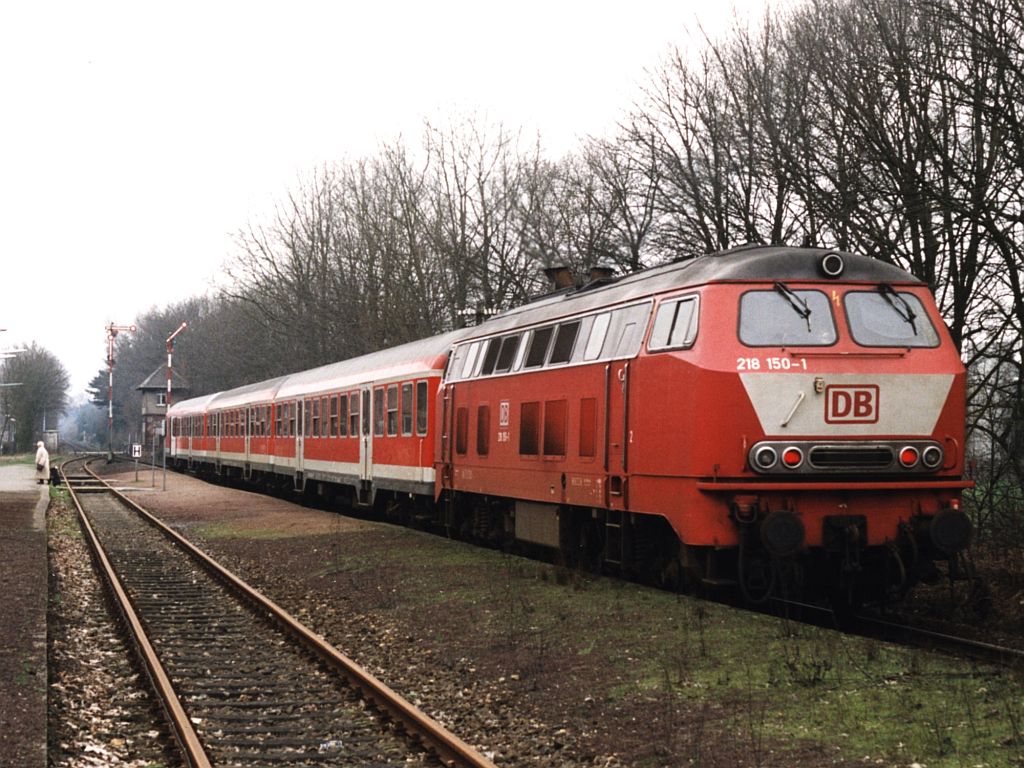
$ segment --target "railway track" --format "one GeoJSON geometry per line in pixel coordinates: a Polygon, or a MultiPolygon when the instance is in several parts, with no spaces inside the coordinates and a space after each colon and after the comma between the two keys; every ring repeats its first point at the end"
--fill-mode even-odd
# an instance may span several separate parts
{"type": "Polygon", "coordinates": [[[62,467],[62,475],[76,506],[91,547],[164,709],[187,764],[192,766],[309,765],[399,766],[440,765],[494,768],[491,762],[393,692],[301,624],[93,474],[69,468],[86,466],[87,459],[76,459],[62,467]]]}
{"type": "Polygon", "coordinates": [[[958,656],[1024,671],[1024,649],[999,645],[899,622],[880,615],[864,612],[842,617],[828,607],[775,598],[771,602],[770,611],[774,614],[805,623],[861,636],[958,656]]]}

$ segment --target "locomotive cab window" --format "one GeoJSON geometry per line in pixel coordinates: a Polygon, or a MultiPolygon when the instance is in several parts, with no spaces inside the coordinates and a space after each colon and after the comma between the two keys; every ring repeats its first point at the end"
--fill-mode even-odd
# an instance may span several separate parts
{"type": "Polygon", "coordinates": [[[663,302],[657,312],[648,344],[649,351],[657,351],[692,347],[696,336],[698,312],[698,300],[695,295],[677,300],[663,302]]]}
{"type": "Polygon", "coordinates": [[[938,347],[939,337],[919,299],[909,292],[895,292],[889,285],[882,285],[877,292],[851,291],[844,296],[844,304],[852,338],[861,346],[874,347],[938,347]]]}
{"type": "Polygon", "coordinates": [[[739,339],[745,346],[830,346],[837,341],[837,333],[829,299],[823,292],[815,290],[794,290],[782,283],[776,283],[775,289],[750,291],[743,294],[740,300],[739,319],[739,339]]]}

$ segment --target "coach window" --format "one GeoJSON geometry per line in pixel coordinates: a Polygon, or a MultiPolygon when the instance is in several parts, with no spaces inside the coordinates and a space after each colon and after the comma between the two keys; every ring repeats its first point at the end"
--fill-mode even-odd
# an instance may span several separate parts
{"type": "Polygon", "coordinates": [[[385,401],[384,403],[385,391],[383,388],[375,388],[374,393],[373,418],[374,430],[374,435],[381,438],[384,434],[385,412],[385,401]]]}
{"type": "Polygon", "coordinates": [[[554,365],[566,363],[570,360],[580,326],[580,321],[574,321],[563,323],[558,326],[548,363],[550,365],[554,365]]]}
{"type": "Polygon", "coordinates": [[[428,421],[428,389],[426,381],[420,381],[416,383],[416,427],[418,436],[425,436],[427,433],[428,421]]]}
{"type": "Polygon", "coordinates": [[[334,438],[338,436],[339,416],[339,395],[331,395],[329,399],[330,403],[330,412],[329,437],[334,438]]]}
{"type": "Polygon", "coordinates": [[[298,406],[297,401],[286,404],[286,412],[288,416],[288,436],[293,437],[297,436],[297,424],[298,406]]]}
{"type": "Polygon", "coordinates": [[[342,394],[336,399],[336,403],[338,418],[338,424],[337,437],[348,437],[348,420],[349,416],[348,412],[349,402],[348,394],[342,394]]]}
{"type": "Polygon", "coordinates": [[[398,400],[398,385],[389,385],[387,388],[387,432],[388,436],[396,436],[398,431],[398,411],[399,407],[398,400]]]}
{"type": "Polygon", "coordinates": [[[479,456],[487,456],[489,452],[490,419],[490,410],[489,405],[478,405],[477,420],[476,451],[479,456]]]}
{"type": "MultiPolygon", "coordinates": [[[[370,412],[371,408],[370,403],[370,389],[364,389],[361,394],[360,412],[362,416],[362,435],[370,435],[370,427],[371,417],[370,412]]],[[[357,393],[353,393],[353,396],[358,397],[357,393]]]]}
{"type": "Polygon", "coordinates": [[[274,406],[275,412],[274,435],[279,437],[282,433],[282,418],[283,412],[282,405],[279,404],[274,406]]]}
{"type": "Polygon", "coordinates": [[[411,436],[413,432],[413,387],[412,383],[403,383],[401,389],[401,428],[403,436],[411,436]]]}
{"type": "Polygon", "coordinates": [[[524,366],[526,369],[539,367],[543,365],[546,357],[549,343],[553,334],[553,326],[535,329],[532,334],[524,366]]]}
{"type": "Polygon", "coordinates": [[[814,290],[794,290],[782,283],[776,283],[773,290],[748,291],[741,296],[739,312],[739,339],[746,346],[830,346],[836,342],[837,336],[829,299],[823,292],[814,290]]]}
{"type": "Polygon", "coordinates": [[[687,348],[693,345],[697,333],[698,299],[695,295],[683,298],[684,299],[663,302],[658,309],[648,344],[648,351],[657,351],[671,349],[687,348]]]}
{"type": "Polygon", "coordinates": [[[310,437],[316,437],[319,435],[320,419],[320,406],[318,398],[307,402],[306,422],[307,426],[306,436],[310,437]],[[311,430],[309,428],[311,421],[311,430]]]}

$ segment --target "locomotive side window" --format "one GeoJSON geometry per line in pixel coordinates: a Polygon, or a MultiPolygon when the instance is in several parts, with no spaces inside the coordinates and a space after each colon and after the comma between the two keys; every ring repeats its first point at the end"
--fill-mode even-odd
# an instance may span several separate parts
{"type": "Polygon", "coordinates": [[[535,456],[539,454],[539,443],[538,439],[540,416],[540,402],[522,402],[520,409],[520,437],[519,454],[535,456]]]}
{"type": "Polygon", "coordinates": [[[910,293],[893,291],[889,286],[882,286],[878,292],[852,291],[845,295],[844,303],[851,334],[858,345],[872,347],[938,347],[939,337],[918,298],[910,293]]]}
{"type": "Polygon", "coordinates": [[[483,362],[477,375],[486,376],[494,372],[498,358],[501,344],[501,340],[497,338],[492,338],[483,342],[486,347],[486,351],[483,356],[483,362]]]}
{"type": "Polygon", "coordinates": [[[564,456],[566,452],[567,400],[557,400],[555,401],[546,401],[544,417],[544,456],[564,456]]]}
{"type": "Polygon", "coordinates": [[[374,436],[380,437],[384,436],[385,409],[384,404],[384,395],[385,393],[383,388],[376,388],[374,391],[373,416],[373,424],[374,436]]]}
{"type": "Polygon", "coordinates": [[[466,455],[468,448],[468,407],[459,407],[456,412],[456,452],[460,455],[466,455]]]}
{"type": "Polygon", "coordinates": [[[489,451],[490,419],[490,410],[489,405],[478,405],[477,416],[477,423],[476,446],[477,454],[483,456],[488,455],[489,451]]]}
{"type": "Polygon", "coordinates": [[[463,347],[457,353],[456,358],[457,362],[462,356],[462,369],[456,368],[455,378],[464,379],[470,377],[474,368],[479,350],[480,342],[474,342],[467,348],[463,347]]]}
{"type": "Polygon", "coordinates": [[[774,290],[764,290],[750,291],[742,295],[740,302],[739,335],[741,342],[748,346],[828,346],[836,343],[837,335],[829,300],[824,293],[814,290],[792,290],[778,282],[774,290]]]}
{"type": "Polygon", "coordinates": [[[529,347],[525,361],[524,368],[533,368],[543,366],[547,353],[548,346],[554,330],[553,325],[548,327],[540,328],[534,330],[531,336],[529,347]]]}
{"type": "Polygon", "coordinates": [[[657,312],[648,345],[649,351],[684,348],[692,346],[697,333],[698,301],[696,295],[662,303],[657,312]]]}
{"type": "Polygon", "coordinates": [[[402,436],[411,436],[413,432],[413,398],[412,400],[413,386],[411,383],[403,383],[401,390],[401,412],[402,436]]]}
{"type": "Polygon", "coordinates": [[[611,318],[611,312],[606,312],[595,317],[584,351],[583,359],[586,361],[591,361],[595,360],[600,356],[611,318]]]}
{"type": "Polygon", "coordinates": [[[427,435],[428,413],[428,390],[426,381],[418,381],[416,384],[416,429],[418,435],[423,436],[427,435]]]}
{"type": "Polygon", "coordinates": [[[563,323],[558,326],[548,363],[550,365],[566,363],[570,360],[580,326],[580,321],[575,321],[571,322],[563,323]]]}
{"type": "Polygon", "coordinates": [[[512,370],[517,371],[521,369],[529,346],[529,340],[531,336],[531,332],[523,333],[512,367],[512,370]]]}
{"type": "Polygon", "coordinates": [[[521,334],[507,336],[502,339],[498,356],[494,368],[494,372],[499,373],[507,372],[511,369],[520,346],[521,334]]]}
{"type": "Polygon", "coordinates": [[[387,432],[388,436],[396,436],[398,429],[398,384],[388,385],[387,392],[387,432]]]}

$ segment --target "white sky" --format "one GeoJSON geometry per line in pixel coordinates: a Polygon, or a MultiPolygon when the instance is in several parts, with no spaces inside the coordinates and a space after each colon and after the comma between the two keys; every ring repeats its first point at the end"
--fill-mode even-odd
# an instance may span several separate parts
{"type": "Polygon", "coordinates": [[[403,135],[414,145],[425,117],[440,123],[447,114],[481,114],[506,125],[540,131],[542,145],[554,156],[573,150],[583,135],[605,135],[637,95],[645,70],[656,66],[673,43],[683,47],[699,21],[712,35],[727,30],[735,11],[741,18],[762,13],[764,0],[510,0],[307,1],[181,0],[175,3],[18,0],[0,8],[0,329],[0,348],[36,341],[58,357],[71,374],[73,399],[105,364],[105,324],[128,324],[149,309],[204,292],[232,250],[232,234],[250,220],[260,220],[295,182],[322,162],[374,154],[378,143],[403,135]]]}

